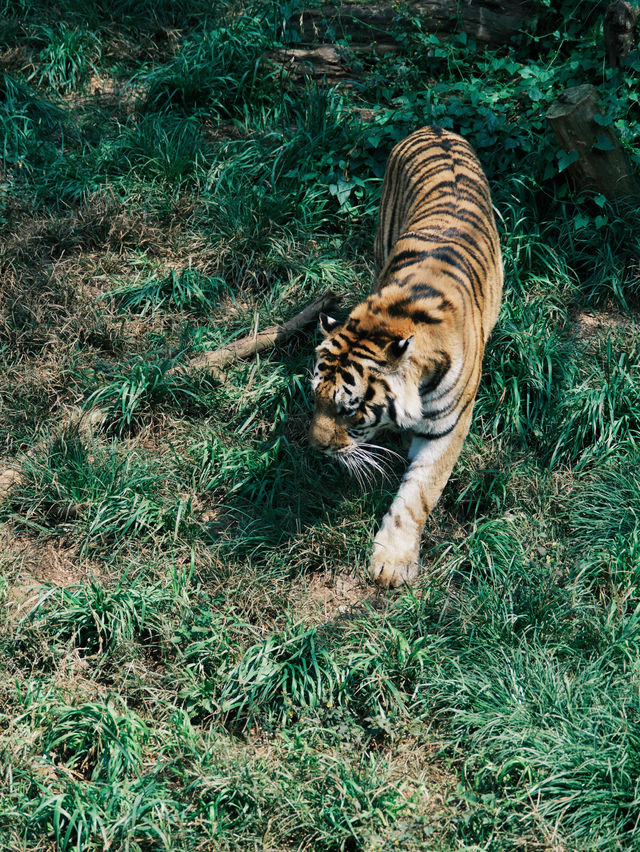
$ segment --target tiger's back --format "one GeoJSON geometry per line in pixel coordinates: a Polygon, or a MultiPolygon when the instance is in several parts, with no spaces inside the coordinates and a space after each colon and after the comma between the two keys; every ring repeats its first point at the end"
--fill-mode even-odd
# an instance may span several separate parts
{"type": "Polygon", "coordinates": [[[384,177],[379,220],[374,249],[379,273],[369,298],[355,307],[344,325],[324,316],[320,321],[325,338],[318,348],[313,383],[317,401],[310,431],[311,444],[339,458],[356,473],[368,463],[375,467],[371,438],[384,426],[406,431],[411,435],[410,463],[396,496],[375,538],[370,575],[384,587],[412,581],[417,574],[420,536],[426,520],[449,477],[468,430],[480,375],[485,343],[497,319],[502,291],[502,261],[488,184],[471,146],[460,136],[436,127],[425,127],[398,143],[391,152],[384,177]]]}
{"type": "Polygon", "coordinates": [[[503,278],[501,253],[488,184],[482,168],[472,148],[467,141],[458,135],[438,127],[425,127],[415,132],[397,144],[392,151],[385,172],[374,251],[379,275],[374,288],[378,292],[394,279],[402,281],[415,274],[415,265],[427,262],[432,266],[439,263],[455,287],[455,269],[462,279],[469,278],[473,296],[472,310],[482,313],[483,341],[487,339],[497,319],[501,299],[503,278]]]}

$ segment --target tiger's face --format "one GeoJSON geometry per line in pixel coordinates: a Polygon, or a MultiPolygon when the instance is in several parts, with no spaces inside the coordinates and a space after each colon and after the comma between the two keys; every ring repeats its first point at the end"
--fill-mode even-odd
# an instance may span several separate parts
{"type": "Polygon", "coordinates": [[[316,362],[311,383],[316,402],[308,438],[312,447],[347,462],[348,455],[356,453],[359,446],[366,446],[378,431],[384,428],[397,426],[406,406],[405,394],[399,392],[406,384],[402,366],[407,363],[412,343],[412,337],[391,336],[387,333],[368,334],[352,316],[343,327],[338,321],[323,315],[319,320],[324,339],[316,350],[316,362]]]}

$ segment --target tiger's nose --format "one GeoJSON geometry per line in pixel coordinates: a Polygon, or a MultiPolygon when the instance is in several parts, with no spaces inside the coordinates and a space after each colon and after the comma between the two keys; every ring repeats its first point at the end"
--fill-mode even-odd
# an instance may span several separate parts
{"type": "Polygon", "coordinates": [[[325,400],[318,400],[312,418],[308,435],[309,444],[313,448],[320,451],[325,452],[336,444],[336,423],[334,413],[332,407],[325,400]]]}
{"type": "Polygon", "coordinates": [[[333,429],[327,428],[328,424],[324,424],[316,419],[313,420],[308,433],[308,439],[310,446],[314,449],[322,451],[326,451],[331,443],[333,429]]]}

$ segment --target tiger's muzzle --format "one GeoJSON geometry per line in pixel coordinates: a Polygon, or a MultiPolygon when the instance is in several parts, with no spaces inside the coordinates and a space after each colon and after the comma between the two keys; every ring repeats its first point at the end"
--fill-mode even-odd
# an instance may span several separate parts
{"type": "Polygon", "coordinates": [[[308,435],[309,445],[315,449],[333,455],[342,452],[350,446],[353,442],[343,424],[341,424],[332,404],[318,400],[312,419],[308,435]]]}

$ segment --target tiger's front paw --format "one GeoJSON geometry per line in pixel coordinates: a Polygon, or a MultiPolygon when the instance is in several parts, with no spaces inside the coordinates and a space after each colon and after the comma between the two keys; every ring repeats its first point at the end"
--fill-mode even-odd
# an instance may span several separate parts
{"type": "Polygon", "coordinates": [[[417,578],[419,571],[419,538],[416,540],[404,531],[395,529],[389,532],[383,525],[374,540],[374,547],[369,572],[371,579],[384,588],[396,587],[404,583],[409,585],[417,578]]]}

